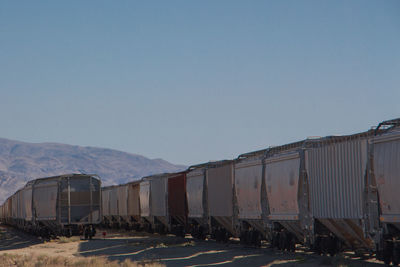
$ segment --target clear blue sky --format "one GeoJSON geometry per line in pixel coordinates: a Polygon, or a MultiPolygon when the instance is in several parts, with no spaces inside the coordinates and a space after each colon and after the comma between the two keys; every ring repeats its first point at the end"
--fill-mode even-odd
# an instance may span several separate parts
{"type": "Polygon", "coordinates": [[[31,142],[57,142],[77,145],[107,147],[187,165],[206,161],[236,157],[238,154],[298,140],[311,136],[352,133],[365,130],[383,120],[400,117],[400,1],[319,1],[48,1],[0,1],[0,137],[31,142]]]}

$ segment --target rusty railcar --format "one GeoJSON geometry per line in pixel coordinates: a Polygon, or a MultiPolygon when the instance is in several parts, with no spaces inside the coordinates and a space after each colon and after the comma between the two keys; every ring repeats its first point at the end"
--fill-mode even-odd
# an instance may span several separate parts
{"type": "Polygon", "coordinates": [[[188,209],[187,205],[186,192],[186,172],[172,173],[168,175],[168,204],[169,226],[169,230],[170,232],[179,236],[185,236],[187,228],[188,209]]]}

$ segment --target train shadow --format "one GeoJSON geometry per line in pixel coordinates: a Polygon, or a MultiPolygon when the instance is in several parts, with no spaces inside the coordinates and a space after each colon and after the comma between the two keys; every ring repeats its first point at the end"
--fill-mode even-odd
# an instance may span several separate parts
{"type": "Polygon", "coordinates": [[[380,262],[372,262],[354,257],[350,257],[346,255],[341,255],[334,257],[326,257],[320,256],[310,253],[299,251],[295,253],[276,251],[266,247],[257,248],[251,247],[245,247],[235,243],[223,244],[212,241],[199,241],[188,238],[180,238],[173,236],[165,236],[151,235],[149,236],[140,236],[107,238],[103,239],[99,238],[93,240],[80,243],[78,250],[79,256],[87,257],[96,256],[103,256],[111,260],[123,261],[127,259],[144,264],[147,263],[160,263],[169,266],[214,266],[218,265],[231,266],[301,266],[349,266],[364,267],[383,266],[380,262]]]}
{"type": "Polygon", "coordinates": [[[7,226],[1,225],[0,230],[0,251],[4,251],[24,248],[27,247],[38,244],[44,243],[44,240],[42,240],[36,237],[15,229],[7,226]]]}

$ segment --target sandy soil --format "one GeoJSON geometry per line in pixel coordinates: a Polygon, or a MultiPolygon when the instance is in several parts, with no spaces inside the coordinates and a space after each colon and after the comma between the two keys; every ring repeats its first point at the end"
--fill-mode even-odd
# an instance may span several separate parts
{"type": "Polygon", "coordinates": [[[323,266],[361,266],[365,267],[384,266],[382,262],[371,259],[362,260],[350,253],[346,253],[333,257],[325,257],[299,250],[294,253],[275,251],[264,246],[260,248],[245,247],[233,241],[228,244],[220,244],[213,241],[198,241],[191,238],[180,238],[173,236],[163,236],[139,233],[127,232],[120,233],[107,230],[107,236],[103,238],[101,229],[95,239],[88,241],[77,238],[58,240],[45,241],[38,238],[4,226],[0,226],[0,254],[5,253],[23,255],[42,255],[72,257],[77,258],[82,257],[103,256],[111,260],[121,261],[127,259],[142,262],[158,262],[170,266],[211,266],[215,265],[234,266],[323,266]]]}

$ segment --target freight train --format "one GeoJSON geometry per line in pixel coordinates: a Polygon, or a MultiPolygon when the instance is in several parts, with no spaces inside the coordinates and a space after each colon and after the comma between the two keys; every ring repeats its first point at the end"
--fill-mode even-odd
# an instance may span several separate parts
{"type": "MultiPolygon", "coordinates": [[[[262,240],[266,240],[273,247],[283,250],[294,251],[297,243],[308,247],[317,253],[334,255],[345,250],[351,250],[361,254],[370,253],[389,264],[398,265],[400,260],[400,177],[400,119],[381,122],[375,129],[351,135],[311,138],[293,143],[239,155],[236,159],[205,163],[192,166],[183,172],[152,175],[130,183],[102,188],[101,199],[101,214],[103,226],[157,232],[162,234],[171,233],[181,236],[189,234],[198,239],[211,238],[225,243],[230,237],[239,238],[242,244],[260,245],[262,240]]],[[[7,218],[7,201],[0,210],[0,216],[4,222],[7,218]]]]}
{"type": "Polygon", "coordinates": [[[30,181],[22,188],[8,198],[0,208],[0,219],[2,223],[8,224],[25,231],[44,237],[82,235],[90,239],[95,235],[95,228],[101,221],[101,182],[99,178],[93,175],[79,174],[69,174],[64,175],[37,179],[30,181]]]}
{"type": "Polygon", "coordinates": [[[268,241],[270,245],[282,250],[293,251],[297,243],[308,247],[319,254],[333,255],[345,250],[352,250],[359,254],[376,253],[376,257],[388,263],[398,264],[400,260],[400,198],[397,193],[400,189],[400,119],[381,122],[375,129],[347,136],[330,136],[318,138],[312,138],[289,144],[243,154],[232,160],[226,160],[195,165],[183,172],[148,176],[132,183],[103,188],[103,223],[109,227],[117,227],[163,233],[169,232],[179,235],[189,234],[198,239],[212,238],[225,243],[230,237],[239,238],[242,244],[260,245],[262,240],[268,241]]]}

